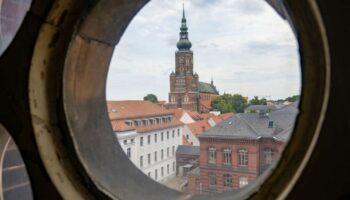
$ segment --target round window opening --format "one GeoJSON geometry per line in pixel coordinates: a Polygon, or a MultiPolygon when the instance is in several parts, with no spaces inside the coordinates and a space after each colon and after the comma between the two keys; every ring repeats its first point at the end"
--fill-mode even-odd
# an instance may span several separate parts
{"type": "Polygon", "coordinates": [[[170,188],[189,194],[212,194],[238,190],[254,182],[277,162],[293,130],[294,122],[297,115],[301,84],[298,45],[283,8],[279,5],[273,4],[274,8],[260,0],[248,1],[244,0],[216,1],[209,3],[205,1],[190,1],[183,3],[163,0],[150,2],[134,17],[114,51],[109,70],[106,90],[108,112],[115,138],[119,143],[126,155],[139,170],[152,179],[170,188]]]}
{"type": "MultiPolygon", "coordinates": [[[[292,134],[298,113],[301,83],[298,47],[294,36],[295,28],[289,28],[293,21],[281,4],[271,3],[273,8],[263,1],[232,0],[209,2],[203,1],[190,1],[183,4],[169,1],[155,1],[146,6],[134,17],[140,7],[140,2],[117,14],[109,16],[100,11],[109,5],[100,5],[85,19],[71,43],[63,75],[63,97],[67,122],[76,156],[79,160],[82,174],[87,174],[96,191],[115,199],[174,199],[234,197],[247,197],[255,192],[268,176],[282,161],[284,165],[288,159],[279,159],[289,145],[288,141],[292,134]],[[96,15],[107,20],[100,26],[113,22],[118,28],[113,30],[91,29],[88,25],[94,25],[96,15]],[[119,42],[127,23],[135,17],[119,42]]],[[[312,55],[306,63],[314,61],[312,55]]],[[[306,144],[311,137],[306,135],[306,144]]]]}

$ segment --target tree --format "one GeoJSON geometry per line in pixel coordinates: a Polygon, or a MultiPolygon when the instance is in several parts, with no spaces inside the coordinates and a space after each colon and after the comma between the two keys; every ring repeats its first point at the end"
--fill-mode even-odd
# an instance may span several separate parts
{"type": "Polygon", "coordinates": [[[247,103],[245,98],[242,95],[238,94],[234,94],[232,97],[232,102],[233,108],[236,113],[243,113],[245,108],[246,108],[247,103]]]}
{"type": "Polygon", "coordinates": [[[285,100],[285,101],[294,102],[300,99],[300,95],[294,95],[290,97],[287,97],[285,100]]]}
{"type": "Polygon", "coordinates": [[[238,94],[233,94],[235,95],[229,94],[225,94],[213,99],[213,100],[211,105],[214,110],[217,110],[221,112],[222,113],[233,112],[240,113],[244,112],[245,107],[246,109],[247,104],[246,100],[242,95],[238,94]]]}
{"type": "Polygon", "coordinates": [[[154,103],[157,103],[158,101],[158,99],[156,95],[152,94],[147,94],[143,99],[143,100],[150,101],[154,103]]]}
{"type": "Polygon", "coordinates": [[[265,98],[259,99],[258,96],[254,96],[254,98],[250,100],[249,104],[252,105],[267,105],[267,100],[265,98]]]}

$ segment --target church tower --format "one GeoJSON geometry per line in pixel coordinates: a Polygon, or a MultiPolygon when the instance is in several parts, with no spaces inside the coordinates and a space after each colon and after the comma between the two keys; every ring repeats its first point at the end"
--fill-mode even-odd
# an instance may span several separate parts
{"type": "Polygon", "coordinates": [[[199,111],[199,103],[200,97],[198,89],[199,85],[199,80],[198,74],[193,72],[193,53],[191,49],[192,45],[188,37],[188,33],[187,22],[186,20],[184,6],[183,7],[183,13],[180,30],[179,39],[177,43],[177,47],[178,49],[175,53],[175,72],[170,73],[170,84],[169,101],[168,108],[182,108],[186,110],[195,111],[199,111]]]}

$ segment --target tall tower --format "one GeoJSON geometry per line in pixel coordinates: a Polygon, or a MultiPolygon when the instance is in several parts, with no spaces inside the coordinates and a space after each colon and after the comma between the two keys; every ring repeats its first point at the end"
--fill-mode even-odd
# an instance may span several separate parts
{"type": "Polygon", "coordinates": [[[170,75],[170,84],[169,101],[168,108],[182,108],[186,110],[191,110],[199,111],[199,100],[200,96],[198,90],[198,74],[193,73],[193,53],[190,49],[192,46],[191,42],[189,41],[187,23],[185,15],[184,4],[183,7],[183,15],[181,20],[181,24],[179,36],[179,40],[177,43],[177,47],[178,49],[175,53],[175,74],[173,71],[170,75]]]}

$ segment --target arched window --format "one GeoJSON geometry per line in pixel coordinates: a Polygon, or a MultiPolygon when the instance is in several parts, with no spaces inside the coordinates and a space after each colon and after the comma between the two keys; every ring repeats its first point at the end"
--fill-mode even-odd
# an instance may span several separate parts
{"type": "Polygon", "coordinates": [[[245,149],[242,149],[238,150],[238,165],[242,167],[244,167],[248,166],[248,151],[245,149]]]}

